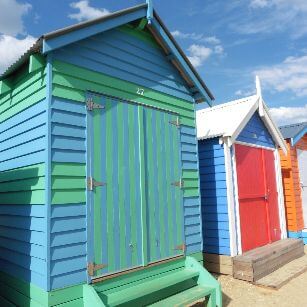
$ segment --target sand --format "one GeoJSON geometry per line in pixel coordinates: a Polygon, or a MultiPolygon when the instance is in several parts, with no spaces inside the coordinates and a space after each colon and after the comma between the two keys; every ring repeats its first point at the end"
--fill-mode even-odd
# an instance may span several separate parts
{"type": "Polygon", "coordinates": [[[272,306],[277,307],[307,307],[307,271],[292,280],[278,290],[272,290],[264,288],[242,281],[235,279],[230,276],[220,275],[218,278],[222,286],[223,296],[223,307],[234,307],[251,307],[255,306],[260,307],[272,306]]]}

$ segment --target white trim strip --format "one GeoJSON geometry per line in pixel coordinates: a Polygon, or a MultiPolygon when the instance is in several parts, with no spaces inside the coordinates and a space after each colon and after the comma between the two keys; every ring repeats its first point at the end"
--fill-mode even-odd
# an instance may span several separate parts
{"type": "Polygon", "coordinates": [[[234,187],[234,193],[235,197],[234,198],[235,200],[234,207],[236,219],[236,228],[237,246],[237,254],[242,254],[241,234],[240,217],[239,207],[238,190],[237,171],[236,165],[235,150],[235,146],[232,146],[232,176],[233,174],[232,178],[234,187]]]}
{"type": "Polygon", "coordinates": [[[280,160],[280,156],[277,148],[274,152],[275,162],[275,168],[276,180],[278,195],[279,214],[281,233],[281,239],[287,238],[287,229],[286,225],[285,208],[284,198],[282,181],[282,177],[280,160]]]}
{"type": "Polygon", "coordinates": [[[230,249],[231,255],[232,257],[237,255],[237,244],[236,223],[236,216],[235,212],[234,195],[234,191],[232,173],[231,155],[230,148],[225,142],[224,144],[224,156],[225,162],[226,182],[227,194],[228,214],[229,222],[230,244],[230,249]]]}

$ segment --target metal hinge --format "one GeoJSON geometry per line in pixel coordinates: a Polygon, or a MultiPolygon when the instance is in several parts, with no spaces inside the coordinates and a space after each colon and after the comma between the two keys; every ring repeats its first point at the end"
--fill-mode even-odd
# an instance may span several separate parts
{"type": "Polygon", "coordinates": [[[93,276],[95,272],[96,271],[104,268],[108,266],[105,264],[100,264],[88,263],[87,267],[87,271],[89,276],[93,276]]]}
{"type": "Polygon", "coordinates": [[[103,109],[106,108],[102,105],[97,103],[94,103],[92,98],[88,98],[86,101],[87,110],[92,111],[94,109],[103,109]]]}
{"type": "Polygon", "coordinates": [[[186,245],[184,243],[182,244],[181,244],[175,247],[174,250],[182,250],[184,253],[186,249],[186,245]]]}
{"type": "Polygon", "coordinates": [[[178,116],[175,121],[169,121],[170,124],[175,125],[178,129],[180,126],[180,121],[178,116]]]}
{"type": "Polygon", "coordinates": [[[95,181],[93,177],[88,177],[87,180],[87,184],[88,190],[92,191],[95,187],[107,185],[105,184],[107,183],[95,181]]]}
{"type": "Polygon", "coordinates": [[[180,179],[179,181],[173,182],[172,181],[171,185],[176,186],[180,188],[183,188],[184,186],[184,180],[180,179]]]}

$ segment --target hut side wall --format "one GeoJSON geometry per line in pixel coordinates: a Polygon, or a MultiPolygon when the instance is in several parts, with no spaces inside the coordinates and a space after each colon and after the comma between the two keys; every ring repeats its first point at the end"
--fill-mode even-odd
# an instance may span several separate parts
{"type": "Polygon", "coordinates": [[[194,106],[193,99],[185,86],[185,82],[173,66],[166,58],[151,36],[143,31],[131,30],[128,26],[107,32],[68,46],[53,53],[52,92],[52,174],[53,184],[52,188],[51,255],[51,289],[53,289],[86,281],[86,264],[85,249],[86,235],[85,202],[86,188],[84,184],[86,155],[85,128],[86,109],[84,105],[87,91],[92,91],[134,101],[145,104],[170,110],[180,114],[181,131],[183,179],[185,184],[184,193],[185,233],[188,254],[201,252],[202,240],[201,236],[200,205],[198,179],[197,144],[196,140],[194,106]],[[70,172],[73,166],[76,172],[70,172]]]}
{"type": "Polygon", "coordinates": [[[216,254],[230,255],[230,246],[229,227],[227,194],[224,146],[220,144],[218,138],[217,138],[200,141],[198,146],[199,156],[200,180],[202,209],[203,231],[204,252],[216,254]]]}
{"type": "Polygon", "coordinates": [[[301,237],[301,231],[304,227],[301,193],[299,172],[297,156],[297,149],[307,150],[307,134],[293,147],[291,144],[290,140],[286,140],[287,144],[288,151],[288,155],[286,156],[279,150],[281,159],[284,193],[286,214],[287,228],[289,232],[289,236],[297,237],[301,237]]]}
{"type": "Polygon", "coordinates": [[[46,226],[45,185],[46,135],[47,103],[45,99],[46,93],[46,73],[45,69],[30,73],[26,69],[12,76],[12,90],[0,96],[0,149],[1,153],[0,174],[0,265],[2,273],[0,271],[0,296],[4,293],[11,293],[12,288],[3,284],[9,279],[3,272],[45,289],[47,277],[46,254],[47,243],[46,226]]]}

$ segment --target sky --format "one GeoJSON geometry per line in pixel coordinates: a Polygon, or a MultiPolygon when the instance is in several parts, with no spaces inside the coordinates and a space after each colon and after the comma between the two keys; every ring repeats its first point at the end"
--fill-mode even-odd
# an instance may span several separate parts
{"type": "MultiPolygon", "coordinates": [[[[269,107],[273,116],[279,125],[307,121],[307,0],[204,0],[153,0],[154,7],[179,44],[185,52],[215,97],[214,105],[255,94],[255,75],[260,76],[263,98],[269,107]]],[[[143,0],[34,0],[0,0],[0,73],[30,47],[40,35],[73,24],[146,2],[143,0]]],[[[198,108],[206,107],[202,103],[198,108]]]]}

